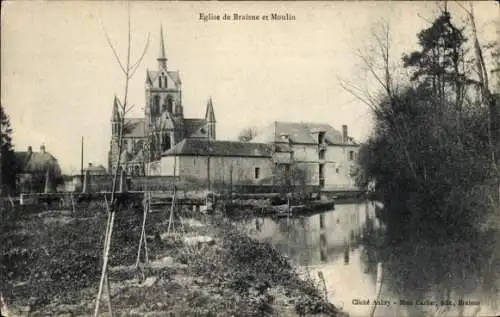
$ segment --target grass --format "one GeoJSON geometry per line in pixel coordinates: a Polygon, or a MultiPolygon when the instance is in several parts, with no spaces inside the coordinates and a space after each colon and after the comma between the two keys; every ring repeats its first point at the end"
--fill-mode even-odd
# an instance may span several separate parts
{"type": "MultiPolygon", "coordinates": [[[[145,266],[137,272],[134,267],[140,233],[142,211],[129,210],[118,214],[112,239],[109,276],[115,316],[337,316],[342,315],[334,306],[326,302],[312,280],[302,280],[294,268],[276,251],[269,245],[250,238],[237,230],[227,221],[222,219],[213,224],[197,225],[193,222],[184,221],[184,232],[165,237],[168,225],[168,216],[162,212],[149,214],[146,232],[148,237],[149,256],[154,265],[145,266]],[[194,245],[184,243],[184,236],[210,236],[213,242],[194,245]]],[[[31,309],[31,316],[57,315],[62,313],[74,316],[88,316],[92,311],[99,281],[106,215],[100,210],[86,210],[73,214],[67,211],[53,211],[41,213],[4,213],[1,230],[2,259],[0,268],[1,276],[1,290],[9,308],[13,310],[31,309]]],[[[103,302],[101,311],[106,311],[106,306],[103,302]]],[[[176,223],[176,229],[180,229],[180,223],[176,223]]]]}

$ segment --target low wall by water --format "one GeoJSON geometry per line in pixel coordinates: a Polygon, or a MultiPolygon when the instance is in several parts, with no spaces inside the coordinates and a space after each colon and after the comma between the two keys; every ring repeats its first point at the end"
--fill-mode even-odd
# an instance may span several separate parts
{"type": "MultiPolygon", "coordinates": [[[[187,178],[183,178],[178,176],[135,176],[131,177],[126,177],[126,186],[128,191],[172,191],[174,186],[180,191],[207,190],[209,187],[211,191],[222,193],[255,194],[284,193],[289,191],[297,193],[317,193],[321,190],[319,186],[302,186],[295,188],[286,188],[282,185],[270,185],[240,184],[231,184],[215,181],[210,184],[187,178]]],[[[86,192],[91,193],[108,192],[112,191],[113,175],[87,175],[86,184],[86,192]]],[[[82,187],[80,183],[79,186],[75,186],[67,190],[74,192],[82,192],[82,187]]]]}

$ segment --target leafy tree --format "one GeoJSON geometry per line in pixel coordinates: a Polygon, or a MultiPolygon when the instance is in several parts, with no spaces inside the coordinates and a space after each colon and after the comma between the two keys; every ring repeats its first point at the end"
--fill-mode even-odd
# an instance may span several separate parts
{"type": "Polygon", "coordinates": [[[15,185],[16,165],[12,143],[12,130],[10,122],[8,115],[4,112],[4,107],[0,104],[0,153],[1,159],[0,166],[0,195],[7,194],[11,193],[14,189],[15,185]]]}

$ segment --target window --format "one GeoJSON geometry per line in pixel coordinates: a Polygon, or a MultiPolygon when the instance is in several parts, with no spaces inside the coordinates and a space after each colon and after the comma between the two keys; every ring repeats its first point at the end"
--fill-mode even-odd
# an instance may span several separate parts
{"type": "Polygon", "coordinates": [[[170,113],[172,113],[173,109],[173,101],[171,96],[168,96],[167,99],[167,111],[170,113]]]}
{"type": "Polygon", "coordinates": [[[323,149],[322,148],[319,152],[319,158],[320,160],[324,160],[325,158],[325,152],[327,152],[323,149]]]}
{"type": "Polygon", "coordinates": [[[159,79],[159,88],[162,88],[162,79],[163,79],[161,76],[157,79],[159,79]]]}
{"type": "Polygon", "coordinates": [[[325,184],[324,166],[324,164],[320,164],[319,167],[319,179],[320,187],[323,188],[325,184]]]}
{"type": "Polygon", "coordinates": [[[348,159],[351,161],[354,160],[354,151],[349,151],[348,159]]]}
{"type": "Polygon", "coordinates": [[[318,144],[324,144],[325,140],[325,132],[319,132],[318,135],[318,144]]]}
{"type": "Polygon", "coordinates": [[[170,136],[167,134],[165,134],[164,133],[162,142],[163,146],[162,151],[164,151],[169,150],[171,146],[170,141],[170,136]]]}
{"type": "Polygon", "coordinates": [[[282,133],[280,136],[282,141],[284,142],[288,142],[290,141],[289,136],[288,134],[282,133]]]}
{"type": "Polygon", "coordinates": [[[254,178],[256,179],[260,178],[260,168],[258,167],[256,167],[254,171],[254,178]]]}
{"type": "Polygon", "coordinates": [[[157,115],[159,113],[160,105],[160,98],[159,96],[155,96],[154,98],[153,107],[153,115],[157,115]]]}
{"type": "Polygon", "coordinates": [[[339,172],[339,168],[337,166],[336,171],[337,175],[339,172]]]}

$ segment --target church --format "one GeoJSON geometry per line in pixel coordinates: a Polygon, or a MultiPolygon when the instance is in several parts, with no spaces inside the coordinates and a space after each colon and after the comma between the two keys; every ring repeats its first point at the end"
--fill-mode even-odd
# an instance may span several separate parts
{"type": "Polygon", "coordinates": [[[193,185],[205,188],[223,188],[229,186],[280,186],[286,188],[292,185],[326,190],[351,189],[355,187],[353,176],[359,143],[349,136],[347,125],[342,125],[342,132],[325,123],[297,122],[283,122],[275,121],[264,128],[249,142],[216,140],[216,122],[213,102],[210,97],[207,101],[204,118],[185,118],[182,97],[182,84],[179,72],[168,68],[162,31],[161,30],[160,50],[156,70],[146,70],[145,87],[145,97],[144,118],[126,118],[121,152],[118,144],[120,128],[119,101],[115,97],[111,120],[112,135],[108,159],[109,171],[116,171],[119,156],[120,167],[130,176],[176,176],[193,185]]]}
{"type": "Polygon", "coordinates": [[[108,156],[108,169],[111,173],[116,170],[119,154],[120,156],[120,166],[130,175],[145,175],[145,167],[148,162],[160,160],[161,154],[183,140],[192,138],[196,139],[215,140],[216,123],[213,103],[211,97],[207,102],[204,118],[185,118],[182,97],[182,83],[179,71],[168,69],[163,33],[161,28],[160,33],[160,50],[156,70],[146,70],[145,87],[145,110],[143,118],[126,118],[125,123],[121,153],[119,153],[119,127],[120,123],[119,102],[116,96],[113,103],[111,122],[112,134],[108,156]]]}

